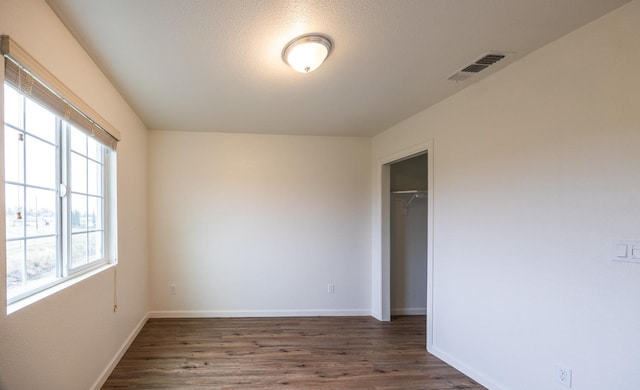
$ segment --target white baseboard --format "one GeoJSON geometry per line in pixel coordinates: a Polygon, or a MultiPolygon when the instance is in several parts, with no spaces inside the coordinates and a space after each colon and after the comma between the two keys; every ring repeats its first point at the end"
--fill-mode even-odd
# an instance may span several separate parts
{"type": "Polygon", "coordinates": [[[122,357],[141,330],[149,317],[148,314],[143,317],[124,342],[118,350],[107,366],[103,371],[91,388],[91,389],[95,390],[99,390],[104,384],[107,380],[110,375],[117,365],[122,357]]]}
{"type": "Polygon", "coordinates": [[[435,346],[433,346],[429,352],[472,379],[488,389],[497,390],[504,390],[506,388],[495,381],[491,378],[469,366],[451,355],[435,346]]]}
{"type": "Polygon", "coordinates": [[[391,315],[426,315],[427,311],[426,308],[396,308],[391,310],[391,315]]]}
{"type": "Polygon", "coordinates": [[[228,311],[220,310],[186,310],[168,311],[153,311],[149,312],[149,318],[218,318],[263,317],[305,317],[328,316],[371,316],[371,309],[346,309],[344,310],[266,310],[238,311],[232,310],[228,311]]]}

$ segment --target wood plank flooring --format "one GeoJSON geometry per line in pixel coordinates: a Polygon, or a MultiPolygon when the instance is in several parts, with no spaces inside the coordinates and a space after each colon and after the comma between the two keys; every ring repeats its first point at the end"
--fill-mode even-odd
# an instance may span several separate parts
{"type": "Polygon", "coordinates": [[[149,319],[105,384],[103,389],[370,389],[480,390],[485,388],[425,351],[425,316],[402,316],[385,323],[368,317],[343,317],[188,319],[149,319]]]}

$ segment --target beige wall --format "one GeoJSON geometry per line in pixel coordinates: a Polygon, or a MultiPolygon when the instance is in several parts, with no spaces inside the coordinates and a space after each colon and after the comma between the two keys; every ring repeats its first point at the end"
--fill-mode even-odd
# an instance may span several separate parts
{"type": "Polygon", "coordinates": [[[246,316],[355,314],[368,315],[370,311],[370,139],[355,138],[150,131],[150,198],[151,298],[152,316],[246,316]],[[335,285],[335,292],[329,295],[327,287],[330,283],[335,285]],[[169,294],[171,284],[176,284],[176,295],[169,294]]]}
{"type": "MultiPolygon", "coordinates": [[[[526,57],[481,82],[403,122],[372,139],[151,132],[147,162],[147,131],[132,111],[42,0],[0,0],[0,33],[8,34],[124,134],[118,153],[119,252],[118,283],[120,312],[112,313],[114,271],[105,272],[8,316],[0,312],[0,388],[88,389],[97,381],[151,307],[158,314],[242,315],[367,313],[375,310],[380,229],[378,161],[433,139],[435,216],[434,353],[495,389],[555,389],[555,364],[572,367],[575,389],[637,389],[640,379],[637,363],[640,359],[640,319],[636,297],[640,296],[640,265],[610,262],[609,248],[612,238],[640,239],[640,178],[638,174],[640,135],[640,78],[636,75],[640,64],[640,1],[633,2],[526,57]],[[147,266],[147,233],[153,261],[147,266]],[[327,283],[335,283],[335,294],[326,294],[327,283]],[[169,294],[169,284],[176,284],[177,294],[169,294]],[[147,163],[150,171],[147,193],[147,163]]],[[[4,281],[4,257],[0,257],[0,277],[4,281]]],[[[4,289],[0,289],[0,302],[6,302],[4,289]]]]}
{"type": "MultiPolygon", "coordinates": [[[[123,138],[118,150],[118,194],[119,246],[118,285],[119,312],[113,313],[114,269],[108,270],[7,316],[5,288],[0,288],[0,389],[87,389],[92,387],[101,377],[128,338],[148,313],[147,260],[147,131],[135,114],[69,33],[43,0],[0,0],[0,33],[9,35],[65,84],[120,131],[123,138]]],[[[5,261],[3,248],[0,257],[0,275],[4,287],[5,261]]]]}
{"type": "MultiPolygon", "coordinates": [[[[556,363],[573,368],[574,389],[602,389],[631,390],[640,387],[640,332],[640,312],[637,308],[640,295],[640,265],[610,261],[610,245],[613,238],[640,239],[640,105],[640,2],[636,1],[554,42],[471,87],[373,138],[372,159],[375,173],[379,161],[404,149],[433,140],[434,172],[434,352],[494,389],[533,390],[563,388],[555,382],[556,363]]],[[[380,179],[374,174],[374,234],[379,231],[380,179]]],[[[379,240],[373,239],[374,263],[380,261],[379,240]]]]}

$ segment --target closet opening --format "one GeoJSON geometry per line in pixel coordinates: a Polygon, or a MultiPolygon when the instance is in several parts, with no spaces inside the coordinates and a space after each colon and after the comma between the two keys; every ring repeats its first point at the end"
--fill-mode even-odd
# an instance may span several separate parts
{"type": "Polygon", "coordinates": [[[434,160],[433,139],[386,156],[378,160],[379,196],[376,200],[376,207],[379,211],[379,220],[374,220],[374,247],[372,269],[372,316],[381,321],[390,321],[392,316],[403,314],[415,315],[426,314],[426,348],[430,353],[433,346],[433,325],[435,318],[433,301],[434,277],[434,184],[434,160]]]}
{"type": "Polygon", "coordinates": [[[406,315],[426,315],[427,311],[427,211],[428,189],[428,169],[427,154],[424,153],[413,157],[391,163],[389,172],[390,194],[389,216],[390,250],[390,302],[391,316],[406,315]]]}

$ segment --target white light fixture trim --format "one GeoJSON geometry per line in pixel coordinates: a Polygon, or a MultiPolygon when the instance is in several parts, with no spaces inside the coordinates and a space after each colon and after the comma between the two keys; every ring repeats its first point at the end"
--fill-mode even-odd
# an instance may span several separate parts
{"type": "Polygon", "coordinates": [[[329,37],[322,34],[312,33],[299,36],[288,43],[284,48],[282,52],[282,58],[284,62],[300,73],[308,73],[313,71],[319,67],[326,59],[332,51],[333,44],[329,37]]]}

